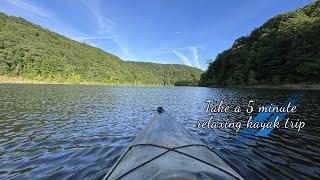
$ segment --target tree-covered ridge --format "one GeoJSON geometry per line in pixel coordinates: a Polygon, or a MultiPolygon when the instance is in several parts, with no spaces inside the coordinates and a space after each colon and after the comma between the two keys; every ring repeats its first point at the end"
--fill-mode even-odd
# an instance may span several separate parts
{"type": "Polygon", "coordinates": [[[256,29],[248,36],[242,37],[236,40],[231,48],[219,54],[215,60],[211,62],[206,72],[202,74],[200,83],[207,86],[218,85],[245,85],[268,84],[281,84],[286,83],[290,84],[301,83],[320,83],[320,1],[318,0],[300,9],[287,13],[276,16],[265,23],[260,27],[256,29]]]}
{"type": "Polygon", "coordinates": [[[153,85],[194,85],[198,83],[202,71],[198,69],[182,65],[170,65],[124,61],[115,56],[100,49],[64,37],[20,18],[10,16],[0,13],[0,75],[11,76],[18,76],[33,80],[46,81],[75,83],[80,82],[92,82],[116,84],[153,85]]]}

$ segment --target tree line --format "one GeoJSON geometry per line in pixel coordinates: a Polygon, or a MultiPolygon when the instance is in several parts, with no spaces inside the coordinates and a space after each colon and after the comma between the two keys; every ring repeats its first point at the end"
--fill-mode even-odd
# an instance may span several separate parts
{"type": "Polygon", "coordinates": [[[269,84],[276,85],[286,83],[290,84],[303,83],[320,83],[320,1],[318,0],[304,7],[288,13],[278,15],[269,20],[260,27],[252,31],[250,35],[239,38],[235,41],[230,49],[226,50],[219,54],[216,59],[210,61],[208,69],[201,76],[200,84],[206,86],[211,86],[250,85],[269,84]]]}
{"type": "Polygon", "coordinates": [[[76,83],[85,82],[90,82],[112,84],[154,85],[197,85],[199,81],[202,71],[192,67],[181,65],[160,64],[139,62],[124,61],[114,55],[97,48],[70,39],[31,23],[21,18],[10,16],[0,13],[0,75],[9,76],[16,76],[39,81],[76,83]]]}

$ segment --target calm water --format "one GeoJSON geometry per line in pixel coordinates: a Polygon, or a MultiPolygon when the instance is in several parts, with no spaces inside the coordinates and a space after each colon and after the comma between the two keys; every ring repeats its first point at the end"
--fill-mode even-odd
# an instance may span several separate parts
{"type": "MultiPolygon", "coordinates": [[[[245,106],[249,99],[255,99],[257,104],[264,104],[272,102],[282,104],[290,95],[294,91],[286,90],[236,89],[184,87],[121,87],[99,86],[63,85],[0,85],[0,179],[15,178],[56,178],[63,179],[72,178],[77,179],[84,178],[93,179],[103,176],[121,154],[124,149],[154,114],[157,106],[163,106],[168,112],[209,146],[222,158],[230,164],[243,176],[249,179],[264,178],[315,178],[320,176],[320,120],[320,91],[308,91],[299,104],[298,112],[290,117],[306,121],[306,127],[300,132],[290,129],[275,129],[268,138],[251,137],[242,142],[234,141],[237,134],[233,129],[197,129],[194,124],[198,120],[205,120],[209,116],[204,113],[206,99],[219,101],[223,100],[232,105],[237,104],[245,106]]],[[[241,120],[246,121],[248,116],[244,113],[236,115],[232,113],[216,115],[218,119],[241,120]]]]}

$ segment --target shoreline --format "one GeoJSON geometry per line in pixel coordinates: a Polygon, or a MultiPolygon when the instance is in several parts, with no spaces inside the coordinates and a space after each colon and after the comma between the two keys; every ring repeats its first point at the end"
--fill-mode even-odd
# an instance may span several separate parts
{"type": "Polygon", "coordinates": [[[139,87],[174,87],[174,85],[165,85],[167,86],[159,85],[152,85],[134,84],[119,84],[92,82],[65,82],[47,81],[43,81],[33,80],[21,77],[16,77],[0,76],[0,85],[3,84],[26,84],[45,85],[87,85],[106,86],[125,86],[134,87],[132,86],[139,87]]]}
{"type": "Polygon", "coordinates": [[[320,90],[320,84],[283,84],[281,85],[263,85],[245,86],[209,86],[212,88],[235,88],[258,89],[281,89],[298,90],[320,90]]]}
{"type": "Polygon", "coordinates": [[[88,83],[90,82],[84,83],[70,83],[66,82],[62,83],[63,82],[49,81],[41,81],[29,79],[21,77],[16,77],[0,76],[0,84],[64,84],[66,85],[71,84],[69,85],[76,84],[85,84],[90,85],[88,84],[97,85],[104,85],[101,83],[88,83]]]}
{"type": "MultiPolygon", "coordinates": [[[[59,82],[51,81],[53,82],[47,81],[40,81],[28,79],[21,77],[14,77],[0,76],[0,85],[3,84],[41,84],[46,85],[44,84],[61,85],[99,85],[120,86],[127,86],[148,87],[174,87],[174,85],[169,85],[165,86],[161,85],[149,85],[129,84],[111,84],[107,83],[89,82],[79,82],[75,83],[67,82],[59,82]]],[[[264,85],[244,86],[210,86],[207,88],[244,88],[251,89],[249,88],[262,89],[278,89],[307,90],[320,90],[320,84],[284,84],[282,85],[264,85]]],[[[187,86],[190,87],[206,87],[204,86],[187,86]]]]}

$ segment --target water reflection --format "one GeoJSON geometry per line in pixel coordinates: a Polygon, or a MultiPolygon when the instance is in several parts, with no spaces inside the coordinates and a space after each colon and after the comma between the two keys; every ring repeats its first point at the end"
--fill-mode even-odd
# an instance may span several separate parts
{"type": "MultiPolygon", "coordinates": [[[[301,119],[306,121],[306,126],[300,133],[289,129],[275,129],[268,138],[261,138],[253,136],[243,141],[234,141],[238,133],[231,129],[195,129],[195,121],[204,120],[209,117],[205,113],[205,100],[210,99],[218,102],[224,99],[228,104],[246,106],[248,100],[253,99],[256,105],[263,105],[271,102],[282,104],[293,92],[288,90],[203,88],[193,87],[123,87],[101,86],[61,85],[0,85],[0,178],[81,178],[85,177],[93,179],[103,175],[113,164],[120,155],[122,151],[155,113],[156,107],[161,106],[181,123],[199,137],[245,177],[250,179],[270,177],[285,178],[314,178],[320,176],[320,150],[319,123],[320,93],[316,91],[309,91],[299,104],[298,113],[291,115],[292,119],[301,119]]],[[[215,114],[217,120],[227,119],[231,121],[239,120],[245,122],[249,116],[244,113],[238,114],[215,114]]]]}

